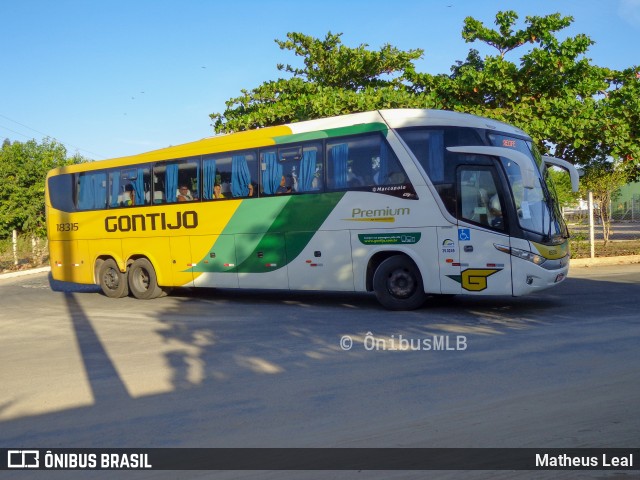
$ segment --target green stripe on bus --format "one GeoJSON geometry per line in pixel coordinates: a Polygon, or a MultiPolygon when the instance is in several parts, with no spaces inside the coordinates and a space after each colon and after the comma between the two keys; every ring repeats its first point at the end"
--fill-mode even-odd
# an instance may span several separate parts
{"type": "Polygon", "coordinates": [[[264,232],[268,231],[275,219],[292,196],[278,196],[266,198],[243,200],[211,248],[192,271],[197,272],[237,272],[237,265],[243,261],[254,251],[264,232]],[[241,243],[237,249],[235,237],[238,234],[251,234],[243,235],[241,243]],[[233,264],[225,266],[225,259],[234,259],[233,264]],[[213,252],[215,259],[210,259],[213,252]],[[205,259],[210,263],[204,263],[205,259]]]}
{"type": "Polygon", "coordinates": [[[371,123],[367,124],[362,124],[346,127],[308,132],[272,137],[276,144],[283,144],[337,137],[346,136],[372,132],[382,132],[386,133],[388,129],[385,123],[371,123]]]}
{"type": "Polygon", "coordinates": [[[269,229],[262,237],[252,252],[237,267],[238,273],[252,273],[270,271],[282,267],[298,256],[344,195],[344,191],[319,195],[311,195],[290,196],[287,203],[274,220],[269,229]],[[295,232],[297,235],[284,235],[288,232],[295,232]],[[266,265],[273,265],[267,268],[266,265]]]}
{"type": "Polygon", "coordinates": [[[243,200],[225,228],[212,247],[193,269],[193,272],[231,272],[254,273],[274,270],[282,267],[298,256],[344,195],[344,191],[326,194],[292,195],[285,195],[267,198],[243,200]],[[235,258],[234,264],[225,266],[224,259],[235,258]],[[284,235],[289,232],[295,232],[295,235],[284,235]],[[215,254],[214,260],[209,256],[215,254]]]}

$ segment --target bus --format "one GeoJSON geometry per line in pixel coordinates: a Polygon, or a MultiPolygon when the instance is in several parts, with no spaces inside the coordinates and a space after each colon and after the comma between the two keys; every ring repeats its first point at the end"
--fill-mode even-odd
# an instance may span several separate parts
{"type": "Polygon", "coordinates": [[[107,297],[157,298],[175,287],[196,287],[373,292],[382,306],[394,310],[418,309],[428,296],[465,294],[521,296],[559,284],[567,276],[569,261],[568,231],[559,211],[554,189],[546,182],[548,168],[555,166],[568,170],[574,190],[578,189],[578,173],[571,163],[540,154],[527,134],[514,126],[469,114],[425,109],[388,109],[307,121],[217,136],[128,157],[67,166],[49,171],[46,183],[47,227],[52,275],[55,280],[98,285],[107,297]]]}

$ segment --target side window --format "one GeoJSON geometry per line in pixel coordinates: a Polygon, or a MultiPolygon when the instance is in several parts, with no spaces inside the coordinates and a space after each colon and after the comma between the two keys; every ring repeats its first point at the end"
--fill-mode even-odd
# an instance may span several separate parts
{"type": "Polygon", "coordinates": [[[386,191],[390,189],[378,187],[391,186],[399,186],[408,185],[409,181],[396,155],[379,134],[333,139],[327,142],[327,181],[329,189],[342,190],[386,191]]]}
{"type": "Polygon", "coordinates": [[[300,166],[298,182],[298,191],[303,192],[318,192],[323,190],[323,152],[321,143],[312,143],[303,145],[300,166]]]}
{"type": "Polygon", "coordinates": [[[257,196],[257,162],[255,153],[251,151],[240,151],[214,155],[203,156],[203,200],[211,200],[237,198],[244,198],[257,196]]]}
{"type": "Polygon", "coordinates": [[[301,147],[289,147],[278,149],[275,148],[261,151],[260,156],[261,180],[261,195],[280,195],[293,193],[298,187],[298,168],[300,164],[301,154],[301,147]]]}
{"type": "Polygon", "coordinates": [[[280,184],[275,193],[295,193],[300,191],[299,178],[300,168],[302,156],[302,147],[298,145],[296,146],[289,146],[278,148],[277,153],[278,162],[282,165],[282,176],[280,180],[280,184]]]}
{"type": "MultiPolygon", "coordinates": [[[[445,163],[444,157],[445,153],[444,138],[444,130],[440,129],[411,129],[398,131],[402,138],[409,147],[427,174],[434,185],[445,183],[445,173],[444,169],[445,163]]],[[[453,178],[450,178],[450,183],[453,183],[453,178]]]]}
{"type": "Polygon", "coordinates": [[[454,127],[444,127],[442,128],[405,128],[397,131],[410,149],[428,176],[434,186],[447,210],[454,216],[456,215],[456,196],[455,192],[456,168],[460,163],[473,163],[477,161],[485,162],[480,156],[451,153],[446,150],[447,146],[480,145],[484,144],[476,131],[470,128],[454,127]]]}
{"type": "Polygon", "coordinates": [[[108,205],[111,209],[123,206],[134,206],[147,205],[151,203],[150,180],[150,170],[148,166],[138,167],[113,170],[108,173],[109,191],[109,200],[108,205]]]}
{"type": "Polygon", "coordinates": [[[462,166],[458,169],[459,189],[459,218],[482,226],[501,230],[505,229],[502,211],[502,201],[498,192],[494,168],[488,167],[462,166]]]}
{"type": "Polygon", "coordinates": [[[317,142],[300,145],[292,145],[260,151],[261,177],[261,193],[265,195],[275,195],[297,193],[308,193],[321,191],[323,187],[323,169],[322,144],[317,142]]]}
{"type": "Polygon", "coordinates": [[[76,186],[76,206],[78,210],[88,210],[105,208],[107,203],[107,176],[105,172],[87,172],[78,174],[76,186]]]}
{"type": "Polygon", "coordinates": [[[73,212],[76,208],[74,186],[76,175],[72,174],[63,174],[54,176],[48,178],[48,192],[51,203],[54,208],[65,212],[73,212]]]}
{"type": "Polygon", "coordinates": [[[199,196],[199,160],[195,159],[179,160],[156,164],[153,169],[153,197],[152,202],[155,204],[185,202],[197,200],[199,196]]]}

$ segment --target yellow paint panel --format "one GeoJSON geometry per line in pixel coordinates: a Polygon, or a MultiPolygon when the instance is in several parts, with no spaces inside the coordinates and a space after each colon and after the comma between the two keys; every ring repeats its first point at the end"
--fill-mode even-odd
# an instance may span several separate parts
{"type": "Polygon", "coordinates": [[[156,206],[88,212],[73,213],[73,219],[78,228],[74,231],[58,232],[56,225],[70,215],[64,214],[51,218],[49,231],[50,239],[51,263],[55,279],[85,283],[93,283],[93,273],[96,259],[101,256],[113,257],[123,270],[129,258],[140,255],[147,257],[155,267],[159,285],[167,286],[180,286],[190,284],[193,279],[190,265],[201,260],[208,252],[243,200],[230,200],[222,202],[199,202],[168,205],[163,208],[156,206]]]}
{"type": "Polygon", "coordinates": [[[87,241],[68,240],[64,241],[50,241],[49,245],[50,257],[53,279],[88,284],[93,283],[93,271],[89,260],[88,245],[87,241]]]}
{"type": "Polygon", "coordinates": [[[161,149],[141,154],[113,159],[68,166],[52,171],[48,175],[118,167],[140,163],[189,157],[207,154],[275,145],[273,138],[291,134],[292,130],[286,126],[277,126],[226,135],[222,135],[203,139],[193,142],[161,149]]]}
{"type": "Polygon", "coordinates": [[[548,246],[534,242],[531,242],[542,256],[547,259],[553,260],[562,258],[569,254],[569,243],[570,242],[566,241],[559,245],[548,246]]]}

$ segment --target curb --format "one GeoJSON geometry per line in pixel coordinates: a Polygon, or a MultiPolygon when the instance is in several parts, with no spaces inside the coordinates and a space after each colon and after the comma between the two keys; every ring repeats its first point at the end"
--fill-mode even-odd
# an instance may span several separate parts
{"type": "Polygon", "coordinates": [[[0,280],[2,279],[18,277],[45,272],[48,272],[52,269],[49,267],[41,267],[39,268],[31,269],[5,273],[0,274],[0,280]]]}
{"type": "Polygon", "coordinates": [[[570,260],[570,267],[575,267],[579,268],[601,266],[610,266],[630,264],[640,263],[640,255],[628,255],[626,256],[602,257],[592,258],[574,259],[570,260]]]}

